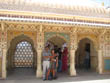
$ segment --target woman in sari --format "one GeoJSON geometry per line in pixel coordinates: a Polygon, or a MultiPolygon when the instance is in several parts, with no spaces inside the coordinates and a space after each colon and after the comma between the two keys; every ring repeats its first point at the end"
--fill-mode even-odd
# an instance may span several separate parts
{"type": "Polygon", "coordinates": [[[62,55],[62,71],[67,71],[68,66],[67,65],[67,61],[68,49],[69,48],[65,47],[64,48],[62,55]]]}

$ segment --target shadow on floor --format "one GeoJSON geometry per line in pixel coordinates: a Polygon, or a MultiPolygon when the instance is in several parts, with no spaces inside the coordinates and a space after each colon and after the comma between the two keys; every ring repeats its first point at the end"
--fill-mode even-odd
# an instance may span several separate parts
{"type": "Polygon", "coordinates": [[[16,80],[18,80],[31,79],[36,78],[36,73],[35,69],[31,68],[16,68],[14,69],[13,69],[10,71],[8,73],[7,79],[11,80],[15,79],[16,80]]]}

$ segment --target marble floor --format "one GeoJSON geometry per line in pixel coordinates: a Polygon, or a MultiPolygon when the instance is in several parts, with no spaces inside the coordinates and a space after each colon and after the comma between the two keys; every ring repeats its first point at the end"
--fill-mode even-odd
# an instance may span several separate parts
{"type": "MultiPolygon", "coordinates": [[[[48,81],[46,80],[45,82],[51,82],[49,83],[54,82],[58,82],[56,83],[60,82],[58,83],[65,82],[82,82],[87,81],[85,82],[90,81],[100,80],[98,81],[103,80],[109,80],[110,79],[110,75],[109,74],[107,75],[99,75],[98,73],[94,72],[95,71],[80,69],[82,70],[78,69],[77,70],[77,76],[73,77],[71,77],[70,78],[69,73],[65,72],[58,73],[58,79],[50,81],[48,81]]],[[[16,69],[15,69],[9,73],[8,72],[8,76],[6,80],[0,80],[0,83],[40,83],[44,82],[42,79],[43,78],[36,78],[35,71],[31,68],[18,68],[16,69]]]]}

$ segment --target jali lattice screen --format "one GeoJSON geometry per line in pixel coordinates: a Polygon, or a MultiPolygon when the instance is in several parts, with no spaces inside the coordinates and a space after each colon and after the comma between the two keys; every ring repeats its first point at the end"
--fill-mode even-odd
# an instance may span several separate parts
{"type": "Polygon", "coordinates": [[[33,65],[33,52],[32,47],[30,43],[26,41],[23,41],[17,44],[15,53],[14,58],[14,63],[15,67],[32,67],[33,65]]]}

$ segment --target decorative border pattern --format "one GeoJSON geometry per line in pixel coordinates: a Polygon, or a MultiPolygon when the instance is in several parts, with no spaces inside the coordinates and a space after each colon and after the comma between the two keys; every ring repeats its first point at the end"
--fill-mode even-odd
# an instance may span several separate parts
{"type": "Polygon", "coordinates": [[[83,20],[74,18],[68,19],[70,18],[65,18],[51,17],[47,17],[33,16],[22,15],[18,15],[6,14],[0,14],[0,17],[4,17],[17,18],[23,18],[27,19],[25,18],[30,19],[40,19],[49,20],[53,20],[57,21],[55,20],[60,21],[64,21],[77,22],[89,23],[93,23],[96,24],[94,23],[101,24],[110,24],[110,22],[101,22],[97,21],[83,20]]]}

